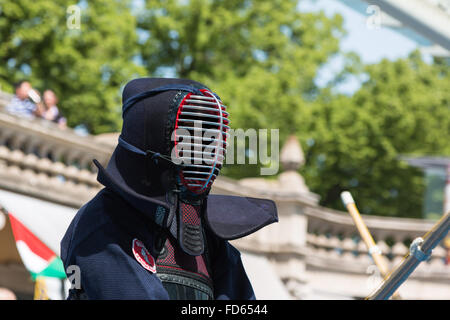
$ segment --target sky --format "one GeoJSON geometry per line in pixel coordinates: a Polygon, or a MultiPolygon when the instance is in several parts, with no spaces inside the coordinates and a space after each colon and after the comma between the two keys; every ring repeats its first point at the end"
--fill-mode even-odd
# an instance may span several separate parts
{"type": "MultiPolygon", "coordinates": [[[[337,13],[342,15],[344,19],[344,27],[348,33],[341,43],[341,49],[344,51],[356,51],[361,57],[363,62],[368,63],[374,63],[379,62],[382,58],[395,59],[408,56],[409,53],[418,47],[416,42],[389,28],[382,26],[378,28],[370,28],[371,22],[370,17],[373,13],[364,15],[350,8],[337,0],[301,0],[298,8],[302,11],[316,11],[323,10],[327,15],[331,16],[337,13]]],[[[349,0],[356,4],[367,8],[370,6],[366,2],[358,0],[349,0]]]]}
{"type": "MultiPolygon", "coordinates": [[[[342,15],[344,22],[343,28],[347,31],[347,35],[341,40],[341,52],[347,52],[351,51],[355,52],[360,56],[363,63],[369,64],[376,63],[385,58],[392,60],[406,57],[414,50],[418,47],[418,43],[405,36],[398,32],[384,26],[376,28],[372,27],[372,23],[371,17],[374,13],[370,11],[366,14],[359,13],[338,0],[301,0],[298,7],[300,11],[307,12],[314,12],[322,10],[329,16],[336,14],[342,15]]],[[[342,60],[338,57],[333,59],[323,66],[319,72],[316,82],[319,86],[323,86],[332,78],[333,74],[339,71],[342,65],[342,60]]],[[[337,89],[340,93],[350,94],[359,88],[360,81],[355,78],[352,78],[337,89]]],[[[345,0],[352,3],[366,11],[370,5],[366,2],[358,0],[345,0]]]]}

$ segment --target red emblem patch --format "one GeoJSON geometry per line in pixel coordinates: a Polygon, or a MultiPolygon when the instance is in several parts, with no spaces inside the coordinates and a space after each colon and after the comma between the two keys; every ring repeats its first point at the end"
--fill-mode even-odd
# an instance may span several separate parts
{"type": "Polygon", "coordinates": [[[153,273],[156,273],[156,266],[154,258],[152,256],[145,247],[143,243],[139,240],[135,238],[133,241],[132,245],[132,249],[134,256],[139,263],[147,270],[153,273]]]}

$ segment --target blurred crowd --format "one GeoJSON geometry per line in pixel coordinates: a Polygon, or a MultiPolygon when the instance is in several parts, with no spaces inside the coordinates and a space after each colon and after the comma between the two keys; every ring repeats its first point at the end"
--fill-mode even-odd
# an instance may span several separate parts
{"type": "Polygon", "coordinates": [[[42,97],[39,91],[31,87],[31,82],[24,80],[15,83],[15,95],[6,107],[6,111],[10,113],[18,116],[32,118],[37,117],[57,123],[61,129],[65,129],[67,125],[66,117],[64,118],[57,107],[58,99],[54,91],[48,89],[44,91],[42,97]]]}

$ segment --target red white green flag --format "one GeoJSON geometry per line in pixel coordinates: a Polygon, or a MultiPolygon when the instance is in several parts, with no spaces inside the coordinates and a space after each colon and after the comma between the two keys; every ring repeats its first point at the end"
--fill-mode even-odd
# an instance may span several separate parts
{"type": "Polygon", "coordinates": [[[24,265],[31,274],[33,279],[39,277],[66,278],[63,264],[60,258],[49,248],[20,221],[13,214],[9,213],[9,217],[17,248],[24,265]]]}

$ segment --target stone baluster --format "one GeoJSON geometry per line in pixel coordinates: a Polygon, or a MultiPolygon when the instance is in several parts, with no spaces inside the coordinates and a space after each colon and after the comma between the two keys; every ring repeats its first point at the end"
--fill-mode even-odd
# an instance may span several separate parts
{"type": "Polygon", "coordinates": [[[395,257],[399,256],[402,257],[403,257],[408,253],[409,249],[401,242],[397,242],[392,246],[391,251],[392,255],[395,257]]]}

